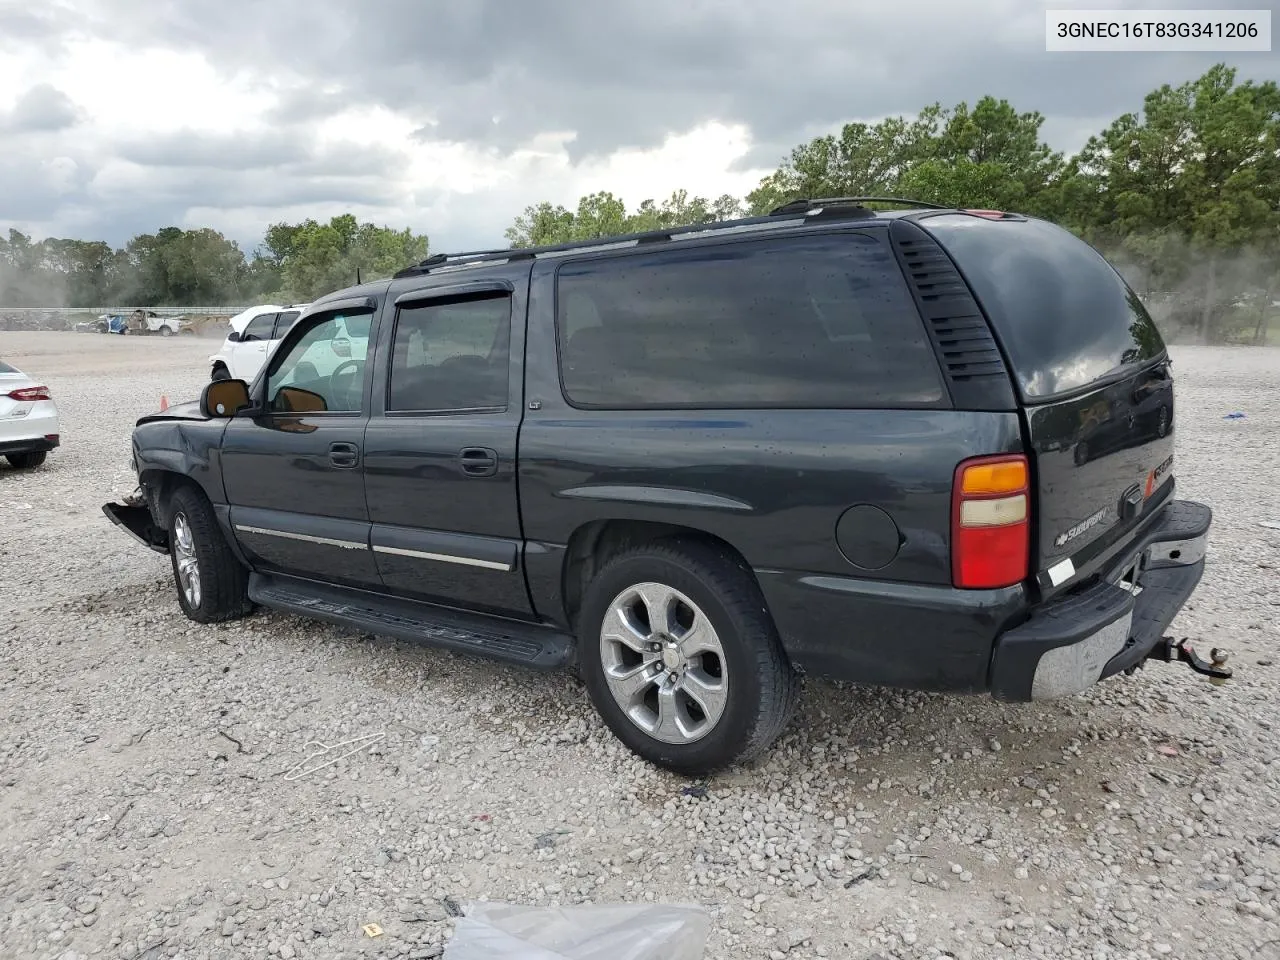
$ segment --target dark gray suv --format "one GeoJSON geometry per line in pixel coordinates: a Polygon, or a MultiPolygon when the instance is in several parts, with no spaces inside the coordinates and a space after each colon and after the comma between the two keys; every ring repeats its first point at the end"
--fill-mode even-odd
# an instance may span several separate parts
{"type": "Polygon", "coordinates": [[[149,547],[171,554],[181,607],[198,622],[225,620],[264,606],[536,667],[576,665],[605,723],[638,754],[678,772],[700,774],[764,750],[786,725],[803,672],[873,684],[1024,700],[1070,695],[1152,658],[1183,661],[1218,680],[1230,673],[1163,635],[1202,575],[1210,509],[1173,498],[1173,385],[1165,347],[1144,306],[1104,258],[1061,227],[1016,214],[919,206],[876,213],[864,198],[796,201],[765,217],[552,247],[433,257],[396,275],[318,300],[297,320],[253,384],[228,379],[207,385],[201,399],[139,420],[132,443],[140,491],[105,512],[149,547]]]}

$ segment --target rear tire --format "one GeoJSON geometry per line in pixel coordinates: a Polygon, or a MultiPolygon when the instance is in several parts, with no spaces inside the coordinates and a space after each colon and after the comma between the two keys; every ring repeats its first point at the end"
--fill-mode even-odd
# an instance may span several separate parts
{"type": "Polygon", "coordinates": [[[44,464],[47,458],[47,451],[34,451],[30,452],[6,454],[6,458],[13,468],[25,470],[37,468],[44,464]]]}
{"type": "Polygon", "coordinates": [[[218,381],[231,379],[230,373],[224,364],[217,364],[212,368],[211,377],[211,381],[218,381]]]}
{"type": "Polygon", "coordinates": [[[167,326],[161,326],[158,332],[163,337],[168,337],[172,335],[172,331],[170,327],[166,325],[167,326]]]}
{"type": "Polygon", "coordinates": [[[167,523],[171,561],[180,606],[189,619],[202,623],[221,622],[241,617],[253,610],[247,596],[248,572],[233,554],[223,534],[211,505],[202,492],[191,486],[181,486],[170,497],[167,523]]]}
{"type": "Polygon", "coordinates": [[[613,558],[587,587],[578,626],[578,658],[582,676],[594,705],[616,737],[647,761],[686,776],[700,776],[759,755],[780,736],[794,709],[800,682],[785,656],[757,583],[742,560],[724,547],[696,540],[667,540],[628,550],[613,558]]]}

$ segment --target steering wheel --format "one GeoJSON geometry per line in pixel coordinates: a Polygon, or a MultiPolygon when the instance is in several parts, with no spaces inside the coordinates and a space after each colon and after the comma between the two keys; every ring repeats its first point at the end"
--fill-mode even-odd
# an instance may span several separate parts
{"type": "Polygon", "coordinates": [[[339,364],[330,375],[329,382],[330,391],[334,398],[343,400],[343,410],[359,409],[359,397],[352,389],[356,381],[354,373],[360,369],[363,361],[348,359],[339,364]],[[349,378],[345,384],[340,379],[345,376],[349,378]],[[350,375],[346,372],[348,367],[351,371],[350,375]]]}

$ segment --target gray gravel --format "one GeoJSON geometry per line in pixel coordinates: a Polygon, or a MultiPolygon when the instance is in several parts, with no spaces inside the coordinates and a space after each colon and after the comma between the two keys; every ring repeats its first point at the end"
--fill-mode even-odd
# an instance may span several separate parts
{"type": "Polygon", "coordinates": [[[208,343],[0,332],[0,354],[50,384],[63,411],[65,444],[37,473],[0,472],[0,941],[3,958],[435,957],[460,903],[477,897],[539,903],[646,900],[703,903],[714,919],[709,958],[1280,958],[1280,724],[1279,533],[1258,523],[1280,517],[1280,350],[1178,348],[1177,472],[1182,493],[1216,508],[1208,573],[1175,631],[1232,650],[1237,679],[1217,688],[1183,668],[1153,666],[1073,700],[1030,706],[809,683],[799,715],[775,749],[757,764],[695,785],[643,765],[612,740],[570,677],[536,675],[266,612],[221,628],[192,625],[178,612],[166,559],[142,550],[106,523],[99,504],[129,486],[127,437],[135,417],[200,389],[208,343]],[[298,778],[315,746],[378,734],[370,748],[298,778]]]}

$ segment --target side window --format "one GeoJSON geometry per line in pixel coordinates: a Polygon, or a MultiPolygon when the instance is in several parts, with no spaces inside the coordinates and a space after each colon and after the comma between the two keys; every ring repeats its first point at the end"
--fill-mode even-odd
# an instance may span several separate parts
{"type": "Polygon", "coordinates": [[[640,409],[789,407],[838,409],[938,405],[946,398],[940,371],[904,277],[884,237],[847,233],[742,241],[565,263],[558,272],[556,307],[563,390],[567,399],[577,406],[640,409]]]}
{"type": "Polygon", "coordinates": [[[387,411],[506,410],[508,395],[511,317],[510,296],[504,295],[427,302],[398,310],[394,337],[387,405],[387,411]]]}
{"type": "Polygon", "coordinates": [[[271,336],[271,340],[281,340],[296,322],[300,315],[300,311],[288,311],[279,314],[276,320],[274,330],[271,336]]]}
{"type": "Polygon", "coordinates": [[[271,363],[267,393],[269,409],[276,412],[359,412],[362,407],[365,366],[372,314],[348,316],[332,315],[309,318],[307,331],[286,353],[277,355],[271,363]]]}
{"type": "Polygon", "coordinates": [[[270,340],[276,317],[276,313],[266,313],[254,317],[246,327],[241,338],[242,342],[270,340]]]}

